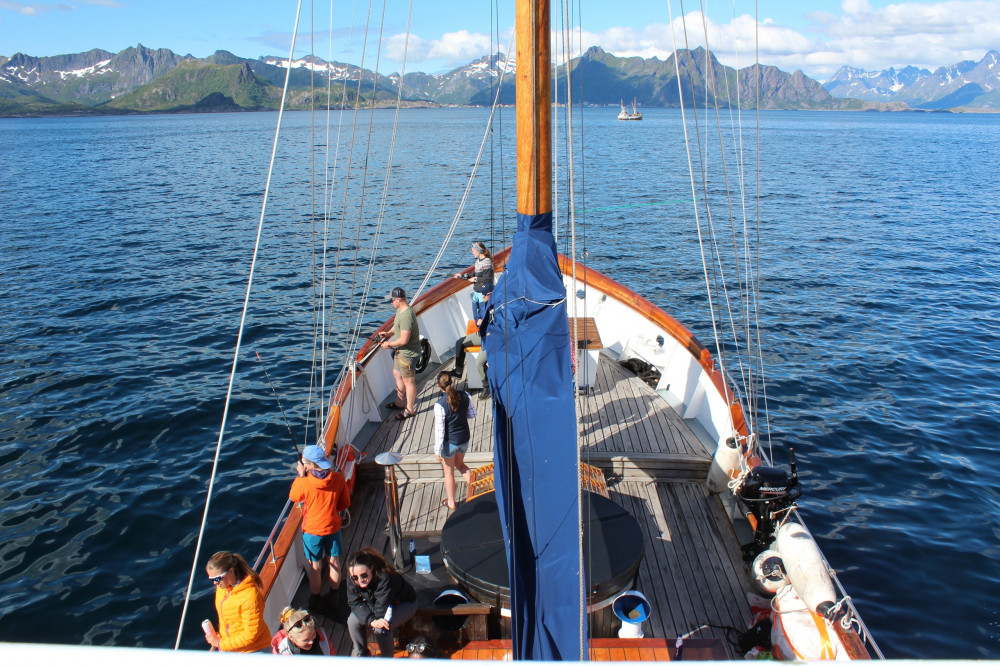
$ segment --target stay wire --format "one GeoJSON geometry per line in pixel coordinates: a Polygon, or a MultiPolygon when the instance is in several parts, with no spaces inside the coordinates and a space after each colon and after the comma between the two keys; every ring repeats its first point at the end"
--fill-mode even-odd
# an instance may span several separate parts
{"type": "MultiPolygon", "coordinates": [[[[583,529],[584,521],[583,490],[579,472],[582,463],[579,421],[580,413],[579,396],[581,361],[590,361],[584,354],[578,354],[574,341],[580,340],[579,322],[578,285],[576,254],[575,176],[574,167],[573,98],[571,69],[572,35],[569,12],[570,0],[562,0],[564,16],[563,31],[558,32],[562,37],[566,87],[566,130],[569,192],[568,197],[570,236],[571,295],[573,330],[570,340],[570,354],[576,361],[576,371],[573,378],[574,400],[574,446],[575,450],[578,523],[581,527],[578,539],[578,570],[583,574],[587,567],[584,557],[583,529]]],[[[581,652],[578,656],[579,661],[585,660],[587,604],[585,582],[588,577],[580,574],[578,592],[580,614],[578,624],[581,652]]],[[[584,316],[586,316],[586,300],[584,300],[584,316]]]]}
{"type": "MultiPolygon", "coordinates": [[[[413,301],[422,293],[432,278],[449,245],[469,199],[478,170],[481,165],[486,146],[490,138],[494,120],[499,106],[500,93],[506,72],[506,66],[501,73],[500,82],[493,100],[488,121],[468,180],[457,210],[452,220],[435,257],[413,297],[413,301]]],[[[511,33],[512,42],[516,33],[511,33]]]]}
{"type": "Polygon", "coordinates": [[[269,197],[280,129],[287,97],[292,61],[303,0],[298,0],[289,54],[289,68],[286,73],[272,147],[264,193],[241,315],[233,361],[231,366],[223,412],[202,519],[198,535],[188,584],[183,603],[181,616],[174,648],[178,651],[183,635],[183,631],[201,551],[223,442],[237,366],[242,343],[254,274],[258,257],[267,202],[269,197]]]}
{"type": "MultiPolygon", "coordinates": [[[[714,260],[715,252],[712,250],[713,258],[710,271],[709,261],[706,256],[706,245],[700,217],[697,212],[697,189],[694,182],[693,167],[689,146],[688,159],[695,205],[699,245],[702,261],[714,338],[720,357],[719,369],[722,374],[728,392],[728,382],[725,378],[725,370],[721,362],[722,348],[715,307],[715,301],[712,297],[713,285],[716,281],[716,264],[714,260]]],[[[710,249],[714,246],[711,240],[713,228],[706,168],[706,161],[701,139],[696,100],[694,92],[694,77],[688,77],[692,90],[692,115],[694,119],[700,177],[705,209],[705,225],[710,240],[708,244],[710,249]]],[[[683,0],[680,0],[682,30],[685,44],[686,58],[692,62],[684,11],[683,0]]],[[[677,72],[679,91],[684,87],[681,85],[678,53],[675,44],[674,55],[675,65],[677,72]]],[[[685,119],[685,142],[688,146],[687,124],[685,119]]],[[[683,94],[681,94],[682,119],[686,118],[683,112],[683,94]]],[[[730,413],[730,427],[735,429],[732,416],[730,413]]],[[[706,99],[709,92],[706,85],[706,99]]]]}
{"type": "MultiPolygon", "coordinates": [[[[761,218],[760,205],[760,71],[759,44],[759,11],[758,4],[755,0],[755,64],[756,74],[755,79],[756,105],[756,152],[755,156],[756,178],[756,230],[757,240],[756,244],[757,258],[754,263],[756,276],[755,282],[759,291],[760,279],[760,264],[759,260],[760,242],[760,222],[761,218]]],[[[771,431],[766,388],[762,375],[762,393],[764,402],[766,425],[766,431],[769,455],[773,458],[771,431]]],[[[761,355],[761,362],[763,361],[760,340],[759,298],[755,303],[755,321],[758,333],[758,351],[761,355]]]]}
{"type": "MultiPolygon", "coordinates": [[[[332,326],[335,289],[328,302],[327,295],[328,259],[332,187],[336,174],[336,160],[338,153],[334,152],[334,167],[331,175],[331,163],[330,146],[332,119],[333,79],[331,68],[332,58],[334,3],[330,0],[326,68],[326,117],[324,141],[323,210],[323,221],[319,310],[320,314],[318,337],[314,334],[307,408],[307,414],[311,415],[314,391],[318,393],[316,405],[317,440],[321,437],[326,424],[325,411],[325,387],[327,363],[332,326]],[[329,320],[330,328],[326,327],[329,320]]],[[[337,146],[339,151],[339,125],[338,123],[337,146]]],[[[344,113],[340,113],[341,124],[344,113]]]]}
{"type": "MultiPolygon", "coordinates": [[[[382,231],[384,224],[391,181],[391,166],[396,143],[402,95],[402,78],[406,72],[406,57],[408,50],[410,27],[410,22],[412,18],[412,0],[409,7],[407,27],[401,73],[395,106],[393,124],[387,158],[387,165],[380,198],[371,255],[369,259],[357,321],[354,331],[354,350],[360,338],[360,332],[361,322],[366,314],[371,292],[371,285],[382,231]]],[[[380,25],[380,37],[379,44],[381,45],[382,35],[380,25]]],[[[383,22],[385,17],[384,5],[383,7],[383,22]]]]}
{"type": "MultiPolygon", "coordinates": [[[[734,263],[740,295],[739,304],[743,302],[744,287],[741,274],[733,205],[729,177],[728,161],[726,156],[720,117],[719,98],[714,70],[711,61],[711,52],[704,5],[702,0],[700,11],[702,21],[703,35],[706,47],[706,99],[710,88],[715,116],[716,132],[719,140],[720,160],[730,226],[730,233],[733,240],[734,263]]],[[[745,394],[749,397],[752,390],[753,371],[751,365],[744,365],[739,335],[733,313],[733,304],[731,299],[718,235],[715,230],[715,221],[709,216],[710,235],[715,262],[718,266],[718,276],[716,282],[716,298],[722,311],[723,300],[734,345],[734,355],[740,372],[745,394]],[[722,296],[717,295],[721,287],[722,296]]],[[[726,347],[717,341],[720,369],[724,372],[728,365],[726,347]]],[[[741,307],[737,309],[742,315],[744,322],[748,322],[748,313],[741,307]]],[[[748,416],[753,431],[753,409],[748,416]]],[[[706,140],[708,135],[708,125],[706,121],[706,140]]],[[[731,103],[727,93],[727,103],[731,103]]]]}
{"type": "MultiPolygon", "coordinates": [[[[350,165],[354,144],[354,130],[357,126],[352,124],[352,133],[348,153],[348,163],[347,174],[344,178],[344,196],[339,214],[340,219],[332,284],[330,288],[330,304],[336,304],[346,232],[347,212],[347,196],[350,180],[350,165]]],[[[327,210],[332,211],[334,207],[333,198],[336,192],[335,186],[340,158],[341,138],[344,126],[345,111],[348,107],[349,101],[348,96],[349,68],[344,67],[340,82],[341,95],[337,126],[336,145],[333,162],[333,172],[328,176],[329,190],[325,204],[327,210]]],[[[351,28],[349,32],[347,53],[352,55],[353,49],[357,7],[357,2],[352,4],[351,28]]],[[[324,365],[326,367],[332,334],[324,340],[324,365]]],[[[333,0],[331,0],[330,46],[332,59],[333,0]]],[[[329,318],[329,329],[332,333],[334,327],[335,311],[331,308],[329,318]]],[[[355,311],[353,292],[346,307],[347,312],[355,311]]],[[[347,367],[346,362],[342,367],[339,375],[333,385],[338,385],[347,367]]],[[[325,367],[320,401],[325,404],[325,367]]]]}
{"type": "MultiPolygon", "coordinates": [[[[357,294],[358,272],[363,244],[361,240],[362,224],[364,218],[365,188],[372,145],[372,129],[374,121],[374,108],[378,77],[377,73],[373,80],[368,129],[368,135],[362,168],[363,176],[357,208],[357,229],[354,241],[354,259],[351,265],[351,275],[349,293],[357,294]]],[[[358,72],[356,96],[353,110],[352,131],[342,207],[341,216],[346,219],[350,176],[353,161],[361,104],[363,100],[362,92],[363,76],[367,52],[368,37],[371,25],[372,1],[368,2],[362,46],[362,59],[358,72]]],[[[356,348],[364,315],[367,306],[365,297],[370,289],[369,285],[365,284],[364,291],[356,305],[352,302],[355,318],[355,324],[350,331],[351,341],[345,352],[345,360],[336,384],[343,380],[351,366],[352,352],[356,348]]],[[[372,248],[369,254],[368,266],[372,266],[377,250],[377,238],[381,228],[377,224],[372,240],[372,248]]],[[[384,24],[385,5],[383,2],[383,22],[384,24]]],[[[371,274],[368,268],[365,274],[371,274]]],[[[381,26],[379,40],[381,43],[381,26]]]]}
{"type": "Polygon", "coordinates": [[[295,451],[298,457],[301,458],[301,453],[295,441],[288,419],[274,385],[259,352],[253,350],[259,362],[274,396],[278,407],[281,412],[282,416],[295,451]]]}

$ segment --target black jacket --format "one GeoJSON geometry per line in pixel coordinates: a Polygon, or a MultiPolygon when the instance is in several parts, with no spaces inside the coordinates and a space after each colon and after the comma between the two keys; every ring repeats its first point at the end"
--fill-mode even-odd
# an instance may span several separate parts
{"type": "Polygon", "coordinates": [[[390,574],[378,573],[376,578],[365,588],[359,588],[353,580],[348,579],[348,601],[352,614],[363,622],[364,626],[370,626],[372,621],[384,618],[389,605],[416,601],[416,593],[414,589],[402,576],[397,573],[390,574]]]}

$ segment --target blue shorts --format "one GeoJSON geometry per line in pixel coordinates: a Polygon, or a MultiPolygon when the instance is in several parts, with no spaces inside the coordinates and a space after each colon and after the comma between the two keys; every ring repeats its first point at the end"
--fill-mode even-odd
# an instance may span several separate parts
{"type": "Polygon", "coordinates": [[[466,454],[469,443],[468,441],[457,445],[453,445],[446,440],[443,444],[443,448],[441,458],[451,458],[459,453],[466,454]]]}
{"type": "Polygon", "coordinates": [[[343,549],[343,543],[340,529],[331,535],[319,536],[310,534],[303,532],[302,537],[306,559],[311,562],[322,561],[324,553],[328,553],[329,558],[339,557],[343,549]]]}

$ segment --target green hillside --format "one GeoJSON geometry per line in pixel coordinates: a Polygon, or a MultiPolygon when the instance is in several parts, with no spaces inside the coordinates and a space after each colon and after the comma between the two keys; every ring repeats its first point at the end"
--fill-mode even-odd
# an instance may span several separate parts
{"type": "Polygon", "coordinates": [[[86,112],[86,108],[78,104],[72,103],[61,103],[43,96],[32,90],[19,85],[0,80],[0,117],[9,116],[68,115],[86,112]]]}
{"type": "Polygon", "coordinates": [[[101,108],[146,112],[180,111],[185,110],[252,110],[276,108],[280,101],[281,90],[271,84],[256,77],[246,64],[219,65],[202,61],[186,61],[166,74],[128,94],[120,96],[102,105],[101,108]]]}

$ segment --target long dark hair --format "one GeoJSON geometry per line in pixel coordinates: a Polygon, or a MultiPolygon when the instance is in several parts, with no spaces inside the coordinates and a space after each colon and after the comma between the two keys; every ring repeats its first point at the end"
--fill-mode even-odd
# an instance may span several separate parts
{"type": "Polygon", "coordinates": [[[477,250],[480,253],[484,255],[488,258],[491,258],[491,254],[489,250],[482,241],[477,241],[472,244],[477,250]]]}
{"type": "Polygon", "coordinates": [[[249,575],[257,587],[261,587],[262,583],[259,577],[248,564],[241,555],[227,551],[218,551],[207,562],[206,567],[221,572],[226,572],[232,569],[237,581],[241,581],[249,575]]]}
{"type": "Polygon", "coordinates": [[[452,412],[458,413],[461,405],[461,397],[459,393],[454,387],[452,381],[452,377],[449,372],[445,371],[439,373],[437,380],[437,384],[440,389],[446,392],[447,401],[452,412]]]}
{"type": "Polygon", "coordinates": [[[372,572],[374,578],[381,574],[391,575],[397,573],[394,567],[376,550],[369,545],[359,550],[352,552],[346,559],[345,566],[348,571],[353,567],[359,565],[368,567],[372,572]]]}

